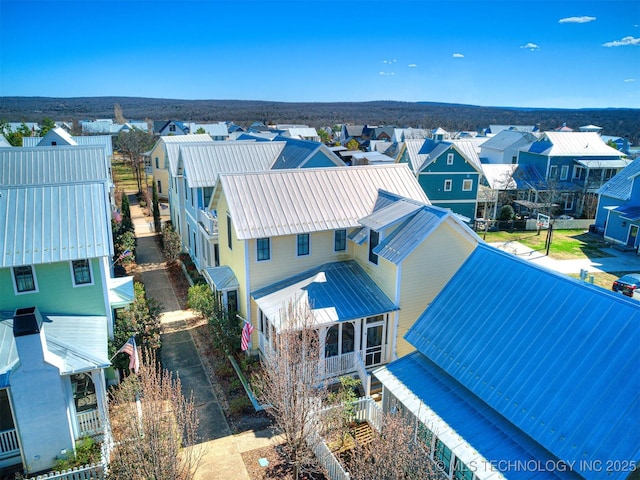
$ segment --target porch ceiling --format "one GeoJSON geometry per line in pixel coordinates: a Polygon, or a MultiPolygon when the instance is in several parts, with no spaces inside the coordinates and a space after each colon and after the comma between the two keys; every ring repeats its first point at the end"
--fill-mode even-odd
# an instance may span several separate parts
{"type": "Polygon", "coordinates": [[[355,261],[328,263],[253,292],[252,297],[262,311],[279,331],[284,320],[283,310],[290,302],[295,305],[308,304],[318,325],[369,317],[394,311],[398,308],[384,293],[355,261]]]}

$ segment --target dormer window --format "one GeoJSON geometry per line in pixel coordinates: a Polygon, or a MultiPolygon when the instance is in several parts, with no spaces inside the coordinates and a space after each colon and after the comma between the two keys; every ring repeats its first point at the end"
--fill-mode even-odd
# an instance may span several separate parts
{"type": "Polygon", "coordinates": [[[378,255],[373,252],[374,248],[378,246],[379,242],[379,232],[374,230],[370,230],[369,239],[369,261],[374,264],[378,265],[378,255]]]}

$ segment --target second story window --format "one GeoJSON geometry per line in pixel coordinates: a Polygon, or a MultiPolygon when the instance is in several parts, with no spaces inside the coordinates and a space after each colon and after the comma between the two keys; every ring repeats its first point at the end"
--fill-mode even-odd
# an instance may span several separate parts
{"type": "Polygon", "coordinates": [[[463,181],[462,190],[465,191],[471,191],[473,187],[473,180],[471,179],[464,179],[463,181]]]}
{"type": "Polygon", "coordinates": [[[155,168],[157,169],[161,168],[159,166],[159,157],[155,157],[155,168]]]}
{"type": "Polygon", "coordinates": [[[22,293],[37,292],[37,284],[35,274],[31,266],[21,266],[19,267],[14,267],[13,270],[16,293],[22,293]]]}
{"type": "Polygon", "coordinates": [[[91,268],[90,263],[88,259],[81,260],[71,261],[72,266],[73,278],[74,286],[89,285],[93,284],[91,272],[91,268]]]}
{"type": "Polygon", "coordinates": [[[297,237],[297,256],[305,256],[309,255],[310,251],[310,238],[309,234],[299,234],[297,237]]]}
{"type": "Polygon", "coordinates": [[[452,189],[452,180],[450,179],[448,179],[444,181],[444,191],[451,191],[452,189]]]}
{"type": "Polygon", "coordinates": [[[551,165],[549,171],[549,179],[556,179],[557,177],[557,166],[555,165],[551,165]]]}
{"type": "Polygon", "coordinates": [[[233,249],[232,236],[232,224],[230,216],[228,214],[227,219],[227,233],[228,247],[231,251],[233,249]]]}
{"type": "Polygon", "coordinates": [[[265,261],[270,260],[270,238],[260,238],[256,240],[257,252],[257,261],[265,261]]]}
{"type": "Polygon", "coordinates": [[[372,251],[376,248],[379,243],[379,232],[370,229],[369,242],[369,261],[377,265],[378,263],[378,255],[372,251]]]}
{"type": "Polygon", "coordinates": [[[565,180],[568,178],[569,166],[567,165],[563,165],[561,168],[560,180],[565,180]]]}
{"type": "Polygon", "coordinates": [[[346,230],[344,229],[339,229],[341,230],[336,230],[334,236],[334,251],[338,252],[339,251],[345,251],[346,249],[346,230]]]}

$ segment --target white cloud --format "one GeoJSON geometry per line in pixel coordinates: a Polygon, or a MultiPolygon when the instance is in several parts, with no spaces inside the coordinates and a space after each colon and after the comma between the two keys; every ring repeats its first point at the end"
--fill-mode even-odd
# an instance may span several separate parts
{"type": "Polygon", "coordinates": [[[596,17],[584,16],[580,16],[578,17],[569,17],[563,18],[559,20],[559,23],[588,23],[596,20],[596,17]]]}
{"type": "Polygon", "coordinates": [[[455,53],[451,56],[454,58],[464,58],[464,55],[460,53],[455,53]]]}
{"type": "Polygon", "coordinates": [[[636,46],[640,45],[640,38],[636,38],[632,36],[627,36],[620,40],[603,43],[602,46],[609,47],[627,46],[630,45],[636,46]]]}
{"type": "Polygon", "coordinates": [[[411,63],[413,64],[408,64],[408,67],[411,68],[416,68],[417,66],[417,64],[411,63]]]}
{"type": "Polygon", "coordinates": [[[627,83],[634,82],[637,80],[634,78],[627,78],[629,79],[625,79],[624,82],[627,83]]]}
{"type": "Polygon", "coordinates": [[[537,44],[530,42],[528,43],[519,47],[522,49],[528,49],[531,51],[539,50],[540,47],[537,44]]]}
{"type": "Polygon", "coordinates": [[[386,60],[386,59],[382,61],[385,64],[389,64],[396,63],[397,61],[396,59],[390,60],[386,60]]]}
{"type": "Polygon", "coordinates": [[[381,71],[378,73],[382,76],[392,76],[396,74],[393,72],[387,72],[381,71]]]}

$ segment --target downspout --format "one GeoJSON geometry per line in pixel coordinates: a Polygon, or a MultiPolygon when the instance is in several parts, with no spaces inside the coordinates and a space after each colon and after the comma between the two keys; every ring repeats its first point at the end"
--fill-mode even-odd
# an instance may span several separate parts
{"type": "MultiPolygon", "coordinates": [[[[245,240],[244,244],[245,278],[245,293],[246,291],[245,307],[246,311],[245,316],[253,326],[253,319],[251,315],[250,302],[250,278],[249,255],[249,250],[248,245],[251,240],[245,240]]],[[[253,351],[253,335],[251,335],[249,347],[248,351],[253,351]]]]}
{"type": "MultiPolygon", "coordinates": [[[[394,311],[394,329],[392,341],[391,357],[390,362],[398,358],[397,351],[397,342],[399,323],[399,310],[394,311]]],[[[400,305],[400,301],[402,264],[400,262],[396,269],[396,274],[395,297],[394,302],[399,309],[400,305]]]]}

